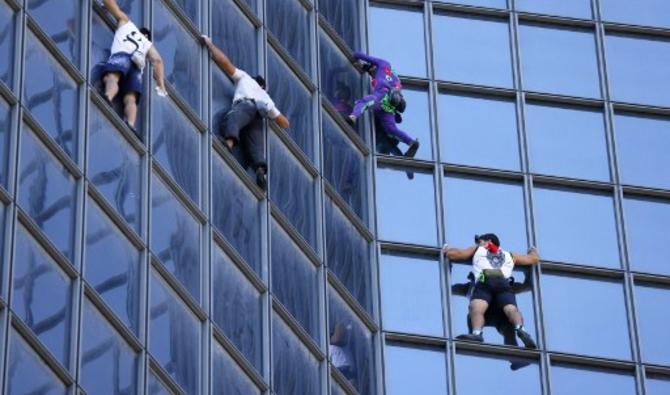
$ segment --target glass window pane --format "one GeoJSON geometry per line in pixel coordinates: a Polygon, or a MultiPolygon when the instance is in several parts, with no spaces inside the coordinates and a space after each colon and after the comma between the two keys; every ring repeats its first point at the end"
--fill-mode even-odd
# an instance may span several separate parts
{"type": "Polygon", "coordinates": [[[441,154],[442,162],[484,167],[516,170],[520,170],[520,159],[517,129],[516,106],[514,100],[501,98],[479,96],[464,94],[439,94],[438,99],[438,117],[440,132],[441,154]]]}
{"type": "Polygon", "coordinates": [[[550,371],[551,377],[551,393],[554,395],[570,395],[580,393],[586,388],[596,388],[599,393],[615,395],[628,395],[636,393],[636,387],[634,375],[621,372],[585,367],[552,366],[550,371]]]}
{"type": "Polygon", "coordinates": [[[222,122],[227,112],[231,109],[234,96],[235,86],[232,81],[223,70],[218,67],[213,61],[210,61],[211,67],[211,85],[212,93],[211,97],[212,105],[211,117],[212,133],[220,139],[221,133],[222,122]]]}
{"type": "Polygon", "coordinates": [[[670,28],[670,20],[667,15],[670,15],[670,3],[665,0],[640,0],[633,2],[626,0],[599,0],[602,19],[607,21],[641,25],[647,25],[668,28],[670,28]]]}
{"type": "Polygon", "coordinates": [[[661,395],[670,393],[670,378],[666,377],[658,376],[650,376],[648,373],[645,382],[645,389],[647,395],[661,395]]]}
{"type": "Polygon", "coordinates": [[[329,197],[325,197],[325,214],[327,261],[328,269],[334,273],[340,281],[361,305],[365,309],[372,315],[372,268],[369,245],[368,241],[362,236],[358,230],[345,216],[329,197]]]}
{"type": "Polygon", "coordinates": [[[151,247],[153,253],[161,262],[169,272],[173,274],[190,293],[196,301],[200,301],[201,282],[200,277],[201,270],[200,247],[201,236],[200,231],[200,225],[159,179],[154,175],[152,184],[151,247]]]}
{"type": "Polygon", "coordinates": [[[541,394],[540,372],[538,362],[533,360],[510,356],[509,357],[460,352],[456,354],[454,365],[457,394],[472,395],[502,393],[501,388],[508,388],[519,394],[541,394]]]}
{"type": "Polygon", "coordinates": [[[64,395],[67,393],[64,385],[57,377],[30,348],[30,347],[13,328],[9,337],[9,352],[7,372],[8,376],[8,384],[7,395],[14,395],[37,394],[44,395],[64,395]],[[30,375],[25,373],[30,371],[30,375]]]}
{"type": "Polygon", "coordinates": [[[175,3],[180,7],[196,26],[200,25],[199,24],[200,8],[200,2],[196,1],[188,0],[174,0],[175,3]]]}
{"type": "Polygon", "coordinates": [[[315,159],[313,113],[312,109],[313,107],[312,95],[302,83],[295,75],[284,63],[274,51],[268,51],[268,92],[275,102],[278,110],[282,112],[290,121],[290,128],[286,130],[292,139],[313,162],[315,159]]]}
{"type": "Polygon", "coordinates": [[[57,265],[51,258],[37,243],[21,225],[16,232],[13,278],[13,293],[11,306],[14,312],[34,333],[38,338],[65,367],[69,366],[70,346],[70,328],[72,301],[71,296],[71,280],[57,265]]]}
{"type": "Polygon", "coordinates": [[[503,8],[503,9],[507,8],[507,0],[432,0],[436,2],[454,3],[468,5],[484,7],[495,8],[503,8]]]}
{"type": "Polygon", "coordinates": [[[631,359],[631,354],[623,286],[620,281],[605,278],[579,277],[572,275],[550,274],[545,273],[542,278],[543,309],[547,347],[551,350],[618,359],[631,359]],[[588,330],[584,328],[607,328],[607,330],[588,330]]]}
{"type": "Polygon", "coordinates": [[[201,163],[200,156],[202,135],[177,107],[172,101],[166,98],[157,98],[153,103],[153,143],[152,150],[154,157],[168,173],[197,205],[200,201],[200,175],[201,163]]]}
{"type": "Polygon", "coordinates": [[[313,338],[318,343],[320,338],[319,327],[319,278],[317,270],[313,263],[301,252],[299,248],[273,219],[271,232],[272,292],[277,298],[313,338]]]}
{"type": "Polygon", "coordinates": [[[318,0],[319,11],[349,47],[355,49],[360,48],[361,36],[359,23],[360,21],[360,3],[356,0],[318,0]]]}
{"type": "Polygon", "coordinates": [[[82,342],[82,348],[80,352],[81,374],[81,385],[90,394],[107,394],[111,395],[122,394],[137,394],[137,356],[133,351],[116,333],[90,302],[86,300],[84,310],[82,342]]]}
{"type": "Polygon", "coordinates": [[[377,188],[378,228],[379,238],[385,240],[428,245],[437,245],[437,229],[435,207],[435,194],[432,174],[428,173],[397,170],[389,167],[378,167],[376,181],[377,188]]]}
{"type": "Polygon", "coordinates": [[[665,365],[670,365],[670,340],[665,329],[667,326],[667,312],[665,308],[661,307],[670,305],[670,287],[664,286],[647,286],[637,285],[635,288],[635,297],[639,340],[640,338],[641,357],[644,362],[665,365]]]}
{"type": "Polygon", "coordinates": [[[410,9],[391,7],[370,6],[369,10],[368,23],[370,39],[370,55],[388,60],[393,66],[394,72],[401,75],[408,75],[422,77],[426,76],[426,54],[424,34],[424,14],[410,9]],[[402,29],[402,34],[398,34],[398,29],[402,29]]]}
{"type": "Polygon", "coordinates": [[[434,258],[385,253],[381,257],[381,276],[383,325],[386,330],[430,335],[440,337],[444,335],[440,267],[439,262],[434,258]]]}
{"type": "Polygon", "coordinates": [[[571,17],[588,19],[592,18],[591,0],[565,0],[561,1],[551,0],[515,0],[515,8],[520,11],[571,17]]]}
{"type": "Polygon", "coordinates": [[[554,93],[573,96],[594,97],[601,97],[595,39],[592,31],[554,26],[527,24],[522,24],[519,28],[519,34],[524,90],[554,93]]]}
{"type": "Polygon", "coordinates": [[[261,219],[261,204],[253,194],[231,170],[218,154],[213,154],[212,181],[213,194],[212,205],[212,216],[211,221],[248,264],[259,274],[261,273],[261,234],[262,230],[261,219]]]}
{"type": "Polygon", "coordinates": [[[111,26],[102,18],[98,12],[92,11],[91,16],[92,21],[90,26],[91,32],[91,38],[89,50],[90,56],[90,61],[92,68],[90,72],[90,80],[92,84],[98,83],[101,89],[104,83],[101,81],[104,61],[105,63],[111,54],[111,49],[110,45],[113,41],[114,33],[111,26]]]}
{"type": "Polygon", "coordinates": [[[631,270],[670,275],[670,265],[668,261],[658,256],[658,246],[670,244],[670,234],[667,230],[667,224],[670,224],[670,201],[647,198],[625,197],[623,206],[624,210],[628,250],[628,257],[630,262],[631,270]]]}
{"type": "Polygon", "coordinates": [[[497,19],[475,16],[462,16],[458,14],[439,14],[434,17],[433,32],[434,41],[440,44],[435,47],[435,71],[437,79],[493,86],[510,87],[514,86],[512,71],[509,31],[509,26],[507,20],[497,19]]]}
{"type": "Polygon", "coordinates": [[[125,220],[139,233],[141,224],[141,169],[140,156],[137,152],[100,111],[96,105],[90,103],[89,130],[89,146],[88,179],[94,184],[96,188],[125,220]]]}
{"type": "Polygon", "coordinates": [[[258,61],[257,32],[255,28],[247,18],[235,4],[234,0],[220,0],[211,2],[211,17],[212,39],[215,45],[223,50],[234,64],[251,75],[255,75],[258,70],[258,61]]]}
{"type": "Polygon", "coordinates": [[[4,1],[0,3],[0,26],[4,26],[0,30],[0,81],[4,82],[9,88],[13,87],[13,75],[14,51],[15,19],[13,10],[4,1]]]}
{"type": "Polygon", "coordinates": [[[444,214],[446,226],[446,241],[453,247],[465,248],[474,244],[473,238],[474,234],[494,233],[498,236],[504,249],[513,252],[526,253],[527,245],[523,185],[519,182],[514,182],[485,178],[454,175],[449,174],[443,181],[444,214]],[[491,222],[491,213],[495,213],[495,222],[491,222]]]}
{"type": "Polygon", "coordinates": [[[148,381],[148,391],[150,395],[172,395],[172,393],[166,389],[164,384],[157,376],[152,370],[149,370],[148,381]]]}
{"type": "Polygon", "coordinates": [[[51,155],[26,124],[24,124],[21,142],[21,154],[19,174],[18,203],[48,237],[53,244],[71,261],[74,257],[73,249],[75,205],[76,197],[76,181],[55,156],[51,155]]]}
{"type": "Polygon", "coordinates": [[[620,101],[662,106],[670,106],[670,76],[667,72],[667,66],[670,61],[670,40],[658,38],[648,39],[642,36],[624,35],[606,35],[605,40],[607,66],[611,95],[613,100],[620,101]]]}
{"type": "Polygon", "coordinates": [[[334,367],[338,369],[360,394],[372,394],[376,393],[375,389],[376,377],[374,344],[372,334],[369,330],[358,318],[334,289],[328,288],[329,326],[330,330],[329,337],[329,349],[330,361],[334,367]]]}
{"type": "MultiPolygon", "coordinates": [[[[402,116],[402,122],[398,127],[405,131],[414,138],[420,140],[420,147],[415,156],[416,159],[432,160],[432,142],[428,92],[418,89],[410,89],[404,88],[403,95],[408,104],[406,109],[402,116]]],[[[396,138],[386,134],[382,126],[377,122],[375,122],[375,131],[376,153],[398,156],[402,156],[403,152],[399,147],[400,141],[396,138]]]]}
{"type": "Polygon", "coordinates": [[[323,151],[323,173],[324,177],[354,212],[365,224],[368,220],[368,194],[367,181],[368,171],[366,158],[325,111],[322,111],[323,151]]]}
{"type": "Polygon", "coordinates": [[[77,131],[77,114],[78,102],[77,85],[46,49],[32,32],[26,30],[26,38],[24,84],[24,105],[43,128],[54,140],[71,158],[76,159],[77,131]]]}
{"type": "Polygon", "coordinates": [[[260,391],[244,372],[220,345],[214,341],[213,358],[213,388],[213,394],[241,394],[250,395],[254,394],[261,395],[260,391]]]}
{"type": "Polygon", "coordinates": [[[90,197],[87,206],[87,219],[84,276],[88,282],[126,325],[137,334],[139,330],[140,278],[140,253],[107,217],[90,197]]]}
{"type": "Polygon", "coordinates": [[[301,342],[291,330],[277,315],[273,313],[272,326],[272,349],[273,389],[275,394],[317,394],[321,392],[321,381],[319,371],[319,362],[301,342]]]}
{"type": "Polygon", "coordinates": [[[266,24],[279,41],[293,58],[303,69],[308,75],[311,74],[311,55],[310,12],[297,0],[287,0],[283,1],[271,1],[266,3],[266,24]]]}
{"type": "MultiPolygon", "coordinates": [[[[183,26],[166,7],[162,1],[155,1],[153,9],[153,19],[154,23],[153,30],[153,42],[159,51],[164,62],[165,78],[176,90],[198,115],[201,111],[201,88],[200,84],[201,72],[201,47],[196,40],[183,26]]],[[[165,98],[158,98],[153,102],[161,102],[165,98]]],[[[192,1],[188,3],[198,3],[192,1]]]]}
{"type": "Polygon", "coordinates": [[[79,40],[82,36],[80,29],[81,1],[77,0],[28,0],[26,6],[29,13],[38,23],[43,30],[47,33],[56,44],[63,54],[77,66],[79,62],[79,40]]]}
{"type": "Polygon", "coordinates": [[[446,357],[443,349],[420,346],[407,346],[397,343],[388,343],[385,348],[385,359],[386,391],[388,395],[403,395],[424,394],[447,395],[447,388],[446,357]]]}
{"type": "Polygon", "coordinates": [[[526,127],[529,144],[530,167],[532,172],[573,178],[590,179],[608,182],[610,178],[606,137],[604,120],[602,111],[559,105],[549,105],[530,103],[526,105],[526,127]]]}
{"type": "Polygon", "coordinates": [[[221,328],[223,332],[260,373],[262,370],[262,328],[263,318],[261,297],[255,287],[248,281],[244,275],[220,248],[216,248],[213,265],[212,284],[214,294],[212,320],[221,328]]]}
{"type": "Polygon", "coordinates": [[[618,246],[616,223],[614,213],[614,203],[611,194],[587,191],[582,191],[559,188],[543,187],[534,189],[533,193],[536,231],[538,245],[543,259],[561,262],[616,268],[621,268],[618,246]]]}
{"type": "Polygon", "coordinates": [[[6,188],[8,184],[9,163],[9,159],[10,137],[12,133],[11,125],[12,115],[11,109],[5,100],[0,99],[0,185],[6,188]]]}
{"type": "Polygon", "coordinates": [[[315,180],[294,157],[292,154],[275,134],[271,132],[270,141],[270,166],[272,170],[269,174],[270,178],[270,199],[276,205],[305,240],[317,251],[317,233],[316,226],[317,210],[315,180]]]}
{"type": "Polygon", "coordinates": [[[666,118],[616,114],[615,119],[615,129],[617,144],[617,154],[619,161],[620,176],[622,184],[637,185],[655,188],[670,189],[670,173],[658,170],[665,168],[667,161],[667,152],[665,148],[670,144],[670,119],[666,118]]]}
{"type": "MultiPolygon", "coordinates": [[[[4,285],[4,266],[9,264],[9,252],[6,252],[5,251],[4,245],[0,245],[0,280],[4,285]],[[5,259],[5,254],[7,253],[7,259],[5,259]]],[[[6,208],[4,203],[0,203],[0,240],[5,240],[5,228],[6,220],[5,216],[6,208]]],[[[8,300],[6,293],[8,292],[4,289],[0,292],[0,296],[6,300],[8,300]]]]}
{"type": "Polygon", "coordinates": [[[200,394],[200,363],[201,359],[200,346],[201,342],[200,323],[191,313],[179,298],[156,274],[152,272],[150,288],[150,321],[149,325],[150,337],[149,352],[187,394],[200,394]]]}

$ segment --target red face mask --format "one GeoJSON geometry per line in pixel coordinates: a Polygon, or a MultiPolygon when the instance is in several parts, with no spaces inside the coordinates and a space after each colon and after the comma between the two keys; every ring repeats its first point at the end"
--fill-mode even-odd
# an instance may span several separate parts
{"type": "Polygon", "coordinates": [[[495,254],[498,253],[499,249],[500,248],[491,242],[488,242],[485,248],[489,251],[495,254]]]}

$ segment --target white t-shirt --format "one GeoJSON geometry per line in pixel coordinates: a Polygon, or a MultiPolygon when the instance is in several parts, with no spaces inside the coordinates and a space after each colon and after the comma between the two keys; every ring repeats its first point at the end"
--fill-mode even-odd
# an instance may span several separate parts
{"type": "Polygon", "coordinates": [[[116,30],[111,49],[111,54],[123,53],[132,54],[137,51],[139,53],[145,58],[153,43],[147,39],[139,30],[133,22],[128,21],[116,30]]]}
{"type": "Polygon", "coordinates": [[[478,279],[484,269],[500,269],[502,272],[505,278],[511,277],[514,266],[513,258],[509,252],[499,249],[498,253],[494,254],[485,248],[480,246],[476,251],[473,258],[473,272],[475,279],[478,279]]]}
{"type": "Polygon", "coordinates": [[[348,366],[352,366],[351,359],[348,353],[343,347],[335,345],[329,344],[329,350],[331,357],[331,362],[336,368],[340,368],[348,366]]]}
{"type": "Polygon", "coordinates": [[[244,99],[254,99],[259,110],[266,114],[269,118],[273,119],[277,118],[280,114],[273,101],[264,89],[251,77],[244,71],[237,68],[232,76],[232,78],[236,85],[233,101],[244,99]]]}

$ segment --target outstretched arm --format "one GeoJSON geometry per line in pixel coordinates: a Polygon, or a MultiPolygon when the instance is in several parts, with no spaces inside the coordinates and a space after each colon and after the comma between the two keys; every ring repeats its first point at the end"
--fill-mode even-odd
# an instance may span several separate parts
{"type": "Polygon", "coordinates": [[[149,60],[153,66],[153,76],[156,83],[161,92],[166,92],[165,84],[164,79],[164,66],[162,58],[153,45],[148,51],[147,56],[149,60]]]}
{"type": "Polygon", "coordinates": [[[451,261],[466,261],[472,259],[478,246],[472,246],[465,249],[449,248],[445,245],[442,251],[447,257],[451,261]]]}
{"type": "Polygon", "coordinates": [[[527,255],[521,255],[513,254],[513,260],[516,265],[527,266],[535,264],[539,262],[540,258],[536,248],[530,247],[528,251],[527,255]]]}
{"type": "Polygon", "coordinates": [[[124,13],[118,5],[115,0],[103,0],[104,7],[112,14],[117,21],[117,27],[120,27],[129,21],[129,17],[124,13]]]}
{"type": "Polygon", "coordinates": [[[237,68],[228,58],[223,51],[214,45],[211,39],[207,35],[202,35],[201,40],[207,47],[211,52],[212,58],[216,64],[226,72],[231,78],[235,72],[237,68]]]}

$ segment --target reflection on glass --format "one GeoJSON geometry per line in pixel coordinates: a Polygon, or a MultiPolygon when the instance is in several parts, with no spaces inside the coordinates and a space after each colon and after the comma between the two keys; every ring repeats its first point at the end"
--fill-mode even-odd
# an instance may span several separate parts
{"type": "Polygon", "coordinates": [[[619,162],[620,177],[623,184],[638,185],[656,188],[670,189],[670,173],[663,171],[657,171],[666,167],[667,159],[667,152],[665,148],[670,144],[670,118],[664,118],[647,116],[616,114],[614,123],[617,145],[617,155],[619,162]]]}
{"type": "Polygon", "coordinates": [[[388,395],[405,395],[424,394],[447,395],[447,378],[446,357],[443,349],[421,346],[408,346],[398,343],[387,343],[385,349],[385,361],[386,391],[388,395]]]}
{"type": "Polygon", "coordinates": [[[667,230],[667,226],[670,222],[670,201],[657,199],[632,197],[626,196],[623,203],[628,249],[628,254],[631,270],[637,271],[670,275],[670,267],[666,259],[658,259],[658,247],[670,244],[670,234],[667,230]]]}
{"type": "MultiPolygon", "coordinates": [[[[432,160],[432,142],[429,107],[429,98],[427,92],[419,89],[410,89],[404,88],[403,95],[407,103],[407,108],[402,115],[402,123],[397,125],[422,143],[414,158],[432,160]]],[[[398,146],[399,140],[383,132],[382,126],[375,122],[375,130],[376,152],[380,154],[384,154],[402,157],[403,153],[398,146]]]]}
{"type": "Polygon", "coordinates": [[[97,82],[102,76],[102,67],[109,57],[111,52],[110,48],[110,44],[113,40],[114,34],[110,26],[97,12],[92,12],[91,33],[90,52],[91,64],[94,65],[91,71],[90,79],[92,83],[97,82]]]}
{"type": "Polygon", "coordinates": [[[379,238],[385,240],[428,245],[437,245],[437,229],[435,207],[435,194],[432,174],[420,172],[415,172],[411,179],[405,172],[388,167],[378,167],[376,180],[379,238]]]}
{"type": "Polygon", "coordinates": [[[263,320],[261,298],[257,290],[220,248],[216,248],[213,266],[212,279],[213,295],[214,293],[212,318],[215,323],[221,328],[223,332],[251,363],[255,366],[258,371],[262,371],[262,324],[263,320]]]}
{"type": "Polygon", "coordinates": [[[527,247],[523,186],[520,182],[515,182],[475,177],[468,177],[448,174],[443,183],[444,214],[446,225],[446,241],[454,247],[459,246],[463,248],[474,245],[473,236],[477,234],[494,233],[500,238],[501,246],[506,250],[525,254],[527,247]]]}
{"type": "Polygon", "coordinates": [[[90,104],[89,129],[89,149],[88,178],[94,184],[96,188],[125,220],[139,233],[141,224],[141,167],[139,154],[122,136],[100,111],[96,105],[90,104]]]}
{"type": "Polygon", "coordinates": [[[666,306],[670,305],[670,287],[664,286],[647,286],[637,285],[635,288],[635,296],[638,330],[638,335],[640,339],[641,358],[644,362],[662,365],[670,365],[670,340],[665,329],[667,326],[667,310],[661,306],[666,306]]]}
{"type": "Polygon", "coordinates": [[[88,393],[113,395],[120,394],[136,394],[137,380],[137,359],[135,354],[93,306],[87,299],[84,305],[84,313],[82,335],[82,348],[80,354],[81,374],[82,380],[81,385],[88,393]]]}
{"type": "Polygon", "coordinates": [[[493,86],[509,87],[513,86],[509,31],[508,20],[497,19],[475,16],[464,17],[457,14],[443,14],[434,16],[434,40],[441,44],[436,46],[435,57],[435,71],[437,79],[493,86]]]}
{"type": "Polygon", "coordinates": [[[451,3],[455,3],[475,6],[495,8],[507,8],[507,0],[434,0],[437,1],[451,3]]]}
{"type": "MultiPolygon", "coordinates": [[[[200,85],[201,71],[201,64],[200,60],[201,48],[195,39],[172,14],[161,1],[155,1],[153,9],[154,13],[153,18],[154,24],[152,32],[154,43],[159,50],[164,63],[165,77],[198,115],[201,111],[201,89],[200,85]]],[[[164,101],[161,97],[153,102],[159,102],[164,101]]],[[[195,1],[185,1],[189,3],[198,3],[195,1]]]]}
{"type": "Polygon", "coordinates": [[[193,23],[197,26],[199,25],[200,6],[200,2],[196,1],[188,0],[174,0],[175,3],[184,11],[186,15],[188,15],[193,23]]]}
{"type": "Polygon", "coordinates": [[[165,386],[152,370],[150,370],[148,380],[148,391],[150,395],[171,395],[171,392],[168,391],[165,386]]]}
{"type": "Polygon", "coordinates": [[[331,383],[330,392],[331,395],[347,395],[347,394],[335,380],[334,378],[329,382],[331,383]]]}
{"type": "Polygon", "coordinates": [[[70,353],[70,328],[72,301],[71,296],[71,280],[27,232],[21,225],[20,225],[16,233],[14,265],[13,272],[13,293],[11,306],[14,312],[33,332],[38,338],[64,366],[68,366],[70,353]]]}
{"type": "Polygon", "coordinates": [[[572,365],[553,365],[550,370],[551,378],[551,393],[555,395],[571,395],[581,393],[587,388],[597,389],[598,393],[613,395],[628,395],[636,393],[635,377],[630,373],[586,367],[579,367],[572,365]]]}
{"type": "Polygon", "coordinates": [[[381,255],[381,278],[383,325],[386,330],[429,335],[440,337],[444,336],[440,269],[439,262],[434,258],[386,253],[381,255]]]}
{"type": "MultiPolygon", "coordinates": [[[[0,203],[0,224],[2,225],[0,228],[0,240],[4,240],[5,234],[5,214],[6,208],[4,203],[0,203]]],[[[4,280],[3,276],[4,270],[3,265],[8,264],[9,260],[8,258],[6,263],[4,258],[5,253],[4,246],[0,246],[0,280],[4,285],[4,280]]],[[[7,300],[6,291],[0,292],[0,296],[7,300]]]]}
{"type": "Polygon", "coordinates": [[[515,394],[542,394],[538,361],[522,358],[479,354],[467,352],[460,352],[456,354],[454,365],[457,394],[474,395],[492,393],[502,393],[501,388],[512,389],[515,394]]]}
{"type": "Polygon", "coordinates": [[[625,35],[615,35],[607,34],[605,38],[605,49],[611,96],[613,100],[627,102],[664,106],[670,106],[670,92],[667,88],[670,83],[670,76],[667,72],[667,66],[670,62],[670,42],[666,39],[649,39],[643,36],[625,35]]]}
{"type": "Polygon", "coordinates": [[[200,343],[200,322],[192,315],[190,311],[157,275],[152,271],[150,289],[150,308],[149,312],[150,320],[149,327],[150,337],[149,351],[156,360],[187,394],[200,394],[200,343]]]}
{"type": "Polygon", "coordinates": [[[275,394],[318,394],[321,390],[319,370],[319,362],[301,342],[286,324],[277,315],[273,313],[272,324],[272,349],[273,389],[275,394]]]}
{"type": "Polygon", "coordinates": [[[541,187],[533,190],[535,219],[538,246],[544,259],[556,261],[614,268],[620,268],[620,261],[614,212],[614,203],[611,194],[598,192],[573,190],[556,187],[541,187]]]}
{"type": "Polygon", "coordinates": [[[21,154],[18,183],[18,203],[27,214],[32,218],[35,223],[49,238],[52,243],[71,261],[74,257],[72,247],[74,236],[74,219],[76,182],[67,170],[38,140],[28,126],[24,124],[21,136],[21,154]]]}
{"type": "Polygon", "coordinates": [[[49,54],[43,45],[39,43],[37,38],[32,32],[27,31],[25,54],[24,93],[23,100],[26,107],[43,128],[54,140],[71,158],[76,159],[77,131],[77,85],[57,62],[53,56],[49,54]]]}
{"type": "Polygon", "coordinates": [[[519,28],[519,34],[523,83],[526,90],[554,93],[573,96],[592,97],[601,97],[595,39],[593,31],[564,27],[530,24],[521,24],[519,28]]]}
{"type": "Polygon", "coordinates": [[[361,40],[361,36],[359,23],[360,19],[360,3],[356,0],[318,0],[319,11],[349,47],[354,50],[359,48],[361,40]]]}
{"type": "Polygon", "coordinates": [[[14,395],[36,394],[45,395],[65,395],[67,392],[65,386],[49,368],[43,364],[42,360],[31,350],[29,346],[14,329],[11,329],[11,333],[9,337],[9,353],[7,371],[7,395],[14,395]],[[30,375],[25,373],[30,371],[30,375]]]}
{"type": "Polygon", "coordinates": [[[662,376],[654,376],[647,374],[645,382],[645,390],[647,395],[662,395],[670,393],[670,378],[662,376]]]}
{"type": "Polygon", "coordinates": [[[200,249],[200,225],[177,200],[155,174],[152,181],[151,217],[151,245],[154,256],[158,258],[168,271],[174,275],[191,294],[196,301],[200,301],[200,274],[201,270],[200,249]]]}
{"type": "Polygon", "coordinates": [[[631,359],[631,353],[623,288],[623,282],[606,278],[579,277],[571,275],[549,274],[545,273],[542,278],[543,307],[547,348],[551,350],[603,357],[623,359],[631,359]],[[590,330],[593,328],[607,328],[607,330],[590,330]]]}
{"type": "MultiPolygon", "coordinates": [[[[211,118],[212,132],[215,139],[221,139],[222,133],[222,123],[225,116],[231,108],[234,96],[235,86],[230,78],[212,61],[210,61],[211,67],[211,86],[212,92],[211,99],[212,103],[211,118]]],[[[223,2],[215,3],[216,4],[223,4],[223,2]]]]}
{"type": "Polygon", "coordinates": [[[592,15],[591,4],[591,0],[554,1],[556,0],[515,0],[515,6],[516,10],[521,11],[544,14],[563,16],[578,18],[591,19],[592,15]]]}
{"type": "Polygon", "coordinates": [[[606,21],[640,25],[646,25],[659,27],[670,28],[670,19],[666,16],[670,15],[670,3],[665,0],[640,0],[633,2],[626,0],[599,0],[600,6],[601,18],[606,21]]]}
{"type": "Polygon", "coordinates": [[[438,109],[442,162],[484,167],[512,170],[520,170],[520,159],[517,130],[516,107],[514,100],[501,98],[480,96],[465,94],[440,94],[438,98],[438,109]]]}
{"type": "Polygon", "coordinates": [[[270,143],[270,165],[272,169],[270,173],[270,198],[313,249],[317,252],[317,242],[316,219],[317,215],[315,182],[312,177],[295,158],[275,134],[271,132],[270,143]]]}
{"type": "Polygon", "coordinates": [[[601,110],[598,111],[559,105],[527,104],[525,117],[529,146],[530,166],[532,172],[537,173],[575,178],[590,179],[606,182],[610,180],[607,147],[603,114],[601,110]]]}
{"type": "Polygon", "coordinates": [[[27,0],[26,8],[31,16],[37,21],[40,26],[55,43],[62,53],[76,65],[79,63],[79,38],[81,37],[80,28],[81,21],[80,20],[81,1],[77,0],[27,0]]]}
{"type": "Polygon", "coordinates": [[[251,395],[255,394],[260,395],[260,391],[228,354],[217,342],[214,342],[213,357],[213,389],[213,394],[238,394],[251,395]]]}
{"type": "Polygon", "coordinates": [[[8,87],[13,88],[13,78],[14,46],[14,32],[15,28],[14,19],[14,11],[8,6],[6,2],[1,2],[0,5],[0,81],[4,82],[8,87]]]}
{"type": "Polygon", "coordinates": [[[218,154],[213,154],[212,179],[213,196],[212,203],[212,223],[223,235],[226,239],[255,271],[259,274],[261,273],[261,204],[253,194],[231,170],[218,154]]]}
{"type": "Polygon", "coordinates": [[[168,98],[156,98],[153,102],[153,144],[152,149],[154,156],[196,204],[200,202],[200,150],[201,134],[174,104],[168,98]]]}
{"type": "Polygon", "coordinates": [[[87,204],[86,248],[85,252],[84,275],[89,283],[127,326],[137,334],[139,330],[139,324],[138,320],[140,297],[139,291],[140,281],[140,253],[125,237],[98,207],[90,197],[87,204]]]}
{"type": "Polygon", "coordinates": [[[424,14],[411,9],[371,6],[369,10],[370,54],[379,58],[388,59],[393,66],[396,73],[400,75],[408,75],[422,77],[426,76],[426,54],[424,34],[424,14]],[[401,29],[403,34],[398,34],[401,29]]]}
{"type": "Polygon", "coordinates": [[[311,74],[311,67],[310,12],[297,0],[287,0],[283,1],[271,1],[266,3],[266,22],[268,27],[281,43],[288,52],[307,74],[311,74]]]}
{"type": "MultiPolygon", "coordinates": [[[[235,4],[234,0],[220,0],[211,2],[212,36],[213,43],[219,48],[226,53],[232,62],[238,67],[251,75],[255,75],[258,70],[258,51],[256,43],[256,29],[247,18],[235,4]]],[[[252,1],[256,0],[246,0],[247,2],[252,1]]]]}
{"type": "Polygon", "coordinates": [[[334,289],[328,288],[328,321],[330,330],[329,337],[329,353],[330,361],[360,394],[371,394],[375,393],[376,374],[374,346],[371,332],[357,317],[334,289]]]}
{"type": "Polygon", "coordinates": [[[11,128],[11,110],[9,106],[5,101],[0,99],[0,185],[6,188],[8,183],[9,148],[10,144],[11,128]]]}

